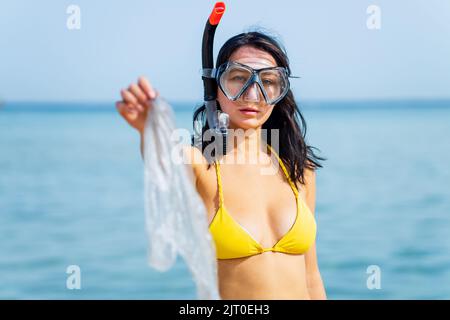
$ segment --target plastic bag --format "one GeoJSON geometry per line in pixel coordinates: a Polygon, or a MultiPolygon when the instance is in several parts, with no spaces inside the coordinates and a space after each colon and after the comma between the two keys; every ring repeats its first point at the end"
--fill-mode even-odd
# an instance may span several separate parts
{"type": "Polygon", "coordinates": [[[170,137],[176,128],[174,116],[171,106],[161,98],[157,98],[148,113],[144,136],[144,157],[145,213],[146,229],[149,241],[148,260],[150,266],[160,271],[165,271],[172,267],[178,254],[184,259],[194,279],[199,299],[220,299],[217,282],[217,264],[214,243],[208,229],[205,206],[192,181],[192,170],[190,165],[172,161],[172,153],[177,143],[170,137]]]}

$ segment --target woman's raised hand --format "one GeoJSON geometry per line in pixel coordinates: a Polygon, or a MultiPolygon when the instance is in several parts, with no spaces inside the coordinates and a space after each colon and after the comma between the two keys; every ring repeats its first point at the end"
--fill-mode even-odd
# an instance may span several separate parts
{"type": "Polygon", "coordinates": [[[154,101],[158,95],[158,93],[152,86],[146,77],[140,76],[137,83],[133,83],[126,89],[121,90],[121,94],[122,100],[116,102],[116,107],[120,115],[127,121],[129,125],[138,130],[140,134],[143,134],[147,115],[150,108],[152,108],[154,101]]]}

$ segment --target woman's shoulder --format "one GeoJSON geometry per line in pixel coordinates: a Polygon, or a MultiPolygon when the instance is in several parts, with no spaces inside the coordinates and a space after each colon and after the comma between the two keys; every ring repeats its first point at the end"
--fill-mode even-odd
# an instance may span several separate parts
{"type": "Polygon", "coordinates": [[[214,197],[216,189],[216,174],[214,168],[211,170],[214,165],[209,163],[203,154],[200,149],[194,146],[186,145],[183,149],[185,160],[188,161],[191,166],[194,178],[195,179],[194,184],[197,191],[202,197],[204,199],[211,199],[214,197]]]}
{"type": "Polygon", "coordinates": [[[183,154],[185,162],[185,163],[190,164],[194,172],[197,177],[200,176],[208,170],[210,166],[207,160],[202,153],[200,149],[194,146],[190,145],[187,145],[183,146],[183,154]]]}
{"type": "Polygon", "coordinates": [[[303,182],[299,181],[302,180],[296,181],[296,185],[299,190],[299,192],[303,194],[305,197],[308,193],[312,193],[315,192],[315,183],[316,175],[314,167],[306,165],[303,169],[303,182]]]}
{"type": "Polygon", "coordinates": [[[315,169],[311,169],[313,168],[307,166],[307,167],[304,168],[304,178],[305,186],[311,185],[311,184],[315,183],[315,178],[316,176],[315,169]]]}
{"type": "Polygon", "coordinates": [[[314,213],[315,209],[316,186],[316,176],[315,169],[312,168],[314,167],[308,167],[308,166],[304,168],[303,177],[304,182],[302,185],[303,192],[303,196],[310,210],[314,213]]]}

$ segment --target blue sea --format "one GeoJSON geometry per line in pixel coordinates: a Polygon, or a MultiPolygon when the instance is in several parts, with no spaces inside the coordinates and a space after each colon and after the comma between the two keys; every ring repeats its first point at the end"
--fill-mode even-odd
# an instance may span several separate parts
{"type": "MultiPolygon", "coordinates": [[[[114,104],[86,103],[7,103],[0,108],[0,299],[196,299],[195,285],[184,263],[180,258],[172,269],[162,273],[147,266],[147,241],[144,227],[143,166],[139,150],[139,137],[116,112],[114,104]],[[82,288],[70,290],[65,286],[69,275],[66,271],[72,264],[80,267],[82,288]]],[[[450,299],[450,101],[359,101],[347,102],[325,101],[305,102],[300,105],[308,125],[307,142],[321,150],[320,154],[328,159],[317,173],[316,215],[318,223],[317,251],[320,269],[329,299],[450,299]],[[373,265],[378,272],[376,287],[369,285],[373,265]]],[[[190,129],[193,110],[196,104],[174,103],[177,126],[190,129]]]]}

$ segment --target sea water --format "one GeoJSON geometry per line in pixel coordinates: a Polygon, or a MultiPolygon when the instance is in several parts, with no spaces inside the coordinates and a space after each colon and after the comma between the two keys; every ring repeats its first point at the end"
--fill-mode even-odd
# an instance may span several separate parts
{"type": "MultiPolygon", "coordinates": [[[[113,104],[10,103],[0,108],[0,299],[196,299],[195,286],[184,262],[180,258],[171,270],[161,273],[147,267],[147,242],[144,225],[143,166],[139,150],[139,137],[116,112],[113,104]],[[69,266],[78,266],[80,271],[80,289],[72,289],[67,285],[69,266]]],[[[307,142],[321,150],[318,154],[327,158],[317,173],[316,208],[315,213],[318,225],[317,248],[319,266],[329,299],[450,299],[450,103],[445,101],[422,101],[337,102],[330,101],[300,104],[307,123],[307,142]],[[373,276],[377,276],[377,286],[372,285],[373,276]]],[[[178,126],[191,129],[194,104],[180,103],[174,105],[178,126]]]]}

